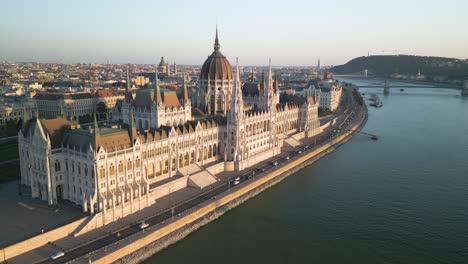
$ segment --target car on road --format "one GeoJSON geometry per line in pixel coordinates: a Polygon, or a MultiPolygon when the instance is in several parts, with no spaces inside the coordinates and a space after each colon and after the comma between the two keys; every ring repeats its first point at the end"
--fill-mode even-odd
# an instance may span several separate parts
{"type": "Polygon", "coordinates": [[[290,158],[289,154],[287,157],[286,155],[286,160],[289,160],[290,158]]]}
{"type": "Polygon", "coordinates": [[[61,251],[58,251],[56,252],[50,256],[50,259],[53,260],[57,259],[64,256],[65,254],[65,253],[61,251]]]}
{"type": "Polygon", "coordinates": [[[143,230],[144,229],[150,226],[149,225],[149,224],[145,222],[142,222],[139,227],[139,228],[143,230]]]}
{"type": "Polygon", "coordinates": [[[302,150],[299,150],[298,153],[301,154],[302,152],[302,150]]]}
{"type": "Polygon", "coordinates": [[[240,183],[240,181],[239,180],[235,180],[234,183],[234,185],[236,185],[240,183]]]}
{"type": "Polygon", "coordinates": [[[272,165],[277,166],[278,165],[278,161],[274,161],[273,163],[272,161],[272,165]]]}
{"type": "Polygon", "coordinates": [[[240,177],[237,177],[233,180],[238,181],[240,180],[240,177]]]}

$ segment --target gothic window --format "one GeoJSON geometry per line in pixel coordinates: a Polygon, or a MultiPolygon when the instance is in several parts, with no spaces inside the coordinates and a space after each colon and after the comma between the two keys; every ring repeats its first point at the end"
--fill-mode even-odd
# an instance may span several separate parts
{"type": "Polygon", "coordinates": [[[139,157],[137,157],[135,166],[137,167],[135,168],[140,168],[140,161],[139,157]]]}
{"type": "Polygon", "coordinates": [[[114,176],[115,172],[115,168],[113,164],[111,163],[110,167],[109,168],[109,176],[114,176]]]}
{"type": "Polygon", "coordinates": [[[84,176],[88,176],[88,169],[87,165],[83,165],[85,166],[84,169],[84,176]]]}
{"type": "Polygon", "coordinates": [[[77,165],[78,176],[79,175],[81,175],[81,167],[79,162],[77,165]]]}
{"type": "Polygon", "coordinates": [[[121,174],[123,173],[123,164],[121,161],[118,166],[118,173],[121,174]]]}
{"type": "Polygon", "coordinates": [[[59,160],[56,160],[55,165],[55,171],[58,172],[61,170],[60,165],[60,164],[59,160]]]}
{"type": "Polygon", "coordinates": [[[105,177],[105,169],[101,166],[100,170],[99,171],[99,175],[100,179],[104,179],[105,177]]]}

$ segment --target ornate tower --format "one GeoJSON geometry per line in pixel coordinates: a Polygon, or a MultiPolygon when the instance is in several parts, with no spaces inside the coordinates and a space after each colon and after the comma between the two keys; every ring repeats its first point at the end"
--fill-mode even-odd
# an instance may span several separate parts
{"type": "Polygon", "coordinates": [[[229,111],[227,115],[227,146],[225,150],[225,160],[229,162],[234,162],[233,170],[238,170],[242,169],[241,166],[240,161],[244,160],[246,154],[245,151],[245,120],[244,105],[241,88],[241,84],[238,65],[236,65],[236,73],[234,81],[234,88],[231,96],[230,105],[229,111]]]}
{"type": "Polygon", "coordinates": [[[131,91],[131,83],[129,74],[130,68],[130,64],[127,64],[126,75],[126,83],[125,96],[124,101],[122,107],[122,122],[129,125],[130,119],[129,120],[130,109],[132,106],[133,97],[131,91]]]}

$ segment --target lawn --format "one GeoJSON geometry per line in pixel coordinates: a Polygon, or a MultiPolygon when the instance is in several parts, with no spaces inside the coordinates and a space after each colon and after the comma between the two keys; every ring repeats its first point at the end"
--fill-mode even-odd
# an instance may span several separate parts
{"type": "Polygon", "coordinates": [[[18,145],[19,144],[15,141],[11,141],[13,142],[2,142],[0,145],[0,162],[8,160],[15,159],[19,158],[18,145]]]}
{"type": "Polygon", "coordinates": [[[0,171],[1,169],[0,176],[0,183],[3,183],[9,181],[20,179],[20,171],[19,162],[14,162],[12,163],[8,163],[1,165],[0,166],[0,171]]]}

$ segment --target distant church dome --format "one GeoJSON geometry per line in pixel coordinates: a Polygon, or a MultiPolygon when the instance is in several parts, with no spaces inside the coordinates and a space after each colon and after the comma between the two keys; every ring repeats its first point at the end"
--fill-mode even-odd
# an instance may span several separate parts
{"type": "Polygon", "coordinates": [[[232,66],[226,58],[220,51],[220,46],[218,38],[218,32],[216,28],[216,35],[214,47],[214,51],[207,59],[204,63],[201,69],[200,80],[233,80],[233,75],[232,66]]]}

